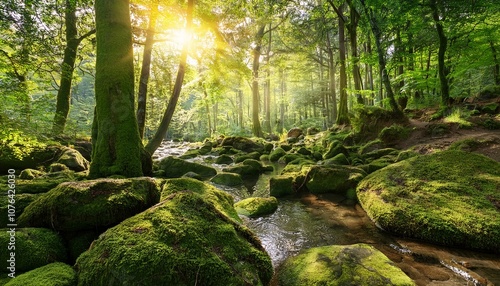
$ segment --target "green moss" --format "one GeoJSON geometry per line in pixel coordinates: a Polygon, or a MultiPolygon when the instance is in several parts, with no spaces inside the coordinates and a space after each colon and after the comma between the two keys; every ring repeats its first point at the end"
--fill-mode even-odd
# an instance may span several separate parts
{"type": "Polygon", "coordinates": [[[278,163],[283,164],[288,164],[299,159],[306,159],[305,156],[304,156],[300,154],[287,154],[283,156],[278,160],[278,163]]]}
{"type": "Polygon", "coordinates": [[[186,190],[173,193],[151,209],[126,220],[117,226],[109,229],[96,240],[90,249],[79,257],[76,264],[78,271],[78,285],[191,285],[268,285],[273,274],[273,270],[270,258],[260,244],[259,240],[245,227],[229,218],[210,202],[205,199],[203,194],[186,190]]]}
{"type": "Polygon", "coordinates": [[[69,171],[69,169],[66,165],[59,163],[52,163],[49,167],[49,172],[51,173],[60,172],[69,171]]]}
{"type": "Polygon", "coordinates": [[[382,149],[378,149],[367,153],[363,155],[363,158],[368,162],[381,158],[384,156],[391,155],[397,156],[399,154],[399,150],[392,148],[384,148],[382,149]]]}
{"type": "MultiPolygon", "coordinates": [[[[20,216],[23,212],[26,207],[40,196],[39,194],[17,194],[15,198],[15,216],[16,218],[20,216]]],[[[4,196],[0,196],[1,200],[2,200],[0,205],[0,225],[6,226],[9,222],[8,211],[8,203],[9,201],[6,195],[4,196]]]]}
{"type": "Polygon", "coordinates": [[[196,163],[188,162],[184,160],[170,156],[160,161],[158,165],[160,169],[164,171],[164,176],[167,178],[176,178],[180,177],[189,172],[193,172],[198,174],[204,178],[209,178],[214,176],[218,172],[214,168],[196,163]]]}
{"type": "Polygon", "coordinates": [[[24,286],[28,285],[33,286],[75,286],[77,283],[77,279],[76,274],[72,267],[64,263],[56,262],[41,267],[30,271],[20,275],[6,284],[6,286],[24,286]]]}
{"type": "MultiPolygon", "coordinates": [[[[41,228],[17,228],[15,231],[15,249],[8,249],[11,234],[9,229],[2,229],[0,232],[0,244],[4,246],[0,248],[0,257],[4,263],[10,258],[11,251],[15,252],[15,268],[16,272],[25,272],[45,265],[57,261],[65,262],[67,258],[66,250],[60,237],[52,230],[41,228]]],[[[2,267],[0,271],[3,272],[10,272],[6,267],[2,267]]]]}
{"type": "Polygon", "coordinates": [[[414,157],[394,164],[369,175],[358,185],[357,192],[361,204],[371,218],[384,229],[402,235],[422,239],[433,243],[481,250],[498,252],[500,248],[500,220],[498,204],[500,200],[500,164],[482,155],[460,151],[445,151],[429,155],[414,157]]]}
{"type": "Polygon", "coordinates": [[[69,261],[72,265],[80,255],[87,250],[88,250],[91,244],[94,240],[98,238],[99,233],[91,230],[92,231],[85,231],[69,233],[65,233],[65,240],[68,247],[69,261]]]}
{"type": "Polygon", "coordinates": [[[240,175],[238,174],[221,172],[223,173],[219,173],[210,180],[212,182],[216,184],[228,186],[239,186],[243,185],[243,181],[240,175]]]}
{"type": "Polygon", "coordinates": [[[234,160],[235,163],[240,163],[248,159],[259,160],[261,155],[259,152],[252,152],[247,154],[236,156],[236,158],[234,160]]]}
{"type": "Polygon", "coordinates": [[[335,157],[337,155],[342,153],[345,155],[349,154],[348,153],[347,150],[340,141],[334,141],[330,143],[328,148],[324,155],[323,153],[323,158],[324,160],[335,157]]]}
{"type": "Polygon", "coordinates": [[[45,193],[59,185],[60,183],[74,181],[79,179],[77,175],[72,171],[65,171],[63,172],[49,173],[37,178],[29,180],[17,180],[16,185],[16,194],[26,193],[35,194],[41,193],[45,193]]]}
{"type": "Polygon", "coordinates": [[[333,157],[325,160],[324,163],[324,165],[348,165],[350,164],[348,159],[345,154],[341,153],[333,157]]]}
{"type": "Polygon", "coordinates": [[[383,128],[378,135],[378,138],[383,142],[385,146],[394,146],[397,141],[408,138],[410,134],[411,130],[401,125],[397,124],[396,124],[391,125],[391,126],[383,128]]]}
{"type": "Polygon", "coordinates": [[[366,175],[364,171],[355,167],[330,165],[332,166],[313,166],[302,169],[307,173],[306,180],[307,178],[306,188],[312,193],[336,193],[344,195],[349,188],[355,188],[358,182],[366,175]]]}
{"type": "Polygon", "coordinates": [[[282,157],[287,154],[285,150],[283,148],[279,147],[278,147],[272,151],[269,155],[269,159],[271,162],[275,162],[279,160],[282,157]]]}
{"type": "Polygon", "coordinates": [[[224,192],[209,184],[188,178],[180,178],[178,179],[172,179],[166,180],[161,192],[160,202],[166,199],[170,196],[176,193],[188,191],[199,194],[206,200],[214,205],[218,210],[236,221],[241,222],[241,220],[237,214],[233,207],[234,201],[231,195],[224,192]]]}
{"type": "Polygon", "coordinates": [[[269,183],[270,195],[276,197],[281,197],[293,194],[295,192],[294,189],[294,177],[289,175],[282,175],[278,176],[274,176],[270,178],[269,183]]]}
{"type": "Polygon", "coordinates": [[[216,164],[224,164],[228,165],[233,163],[235,161],[228,155],[222,154],[224,155],[219,156],[215,161],[216,164]]]}
{"type": "Polygon", "coordinates": [[[343,285],[371,285],[376,286],[397,285],[401,286],[406,285],[416,285],[402,270],[398,268],[382,253],[371,246],[364,244],[356,244],[348,246],[340,246],[336,245],[312,248],[302,252],[298,255],[287,259],[279,271],[278,278],[280,285],[299,286],[305,285],[318,286],[322,285],[326,286],[343,285]]]}
{"type": "Polygon", "coordinates": [[[53,228],[57,230],[68,231],[90,230],[98,228],[108,227],[150,207],[159,201],[159,190],[154,180],[149,178],[138,178],[136,179],[103,179],[88,181],[64,183],[44,194],[28,206],[18,220],[19,225],[53,228]]]}
{"type": "Polygon", "coordinates": [[[88,161],[83,157],[81,153],[76,150],[70,148],[66,148],[63,152],[63,153],[56,162],[66,166],[70,169],[78,172],[81,171],[88,170],[88,169],[90,165],[88,161]]]}
{"type": "Polygon", "coordinates": [[[264,197],[251,197],[237,202],[234,206],[238,214],[244,215],[250,217],[257,217],[273,213],[278,207],[278,200],[274,197],[262,198],[264,197]]]}
{"type": "Polygon", "coordinates": [[[24,169],[19,175],[19,179],[27,180],[31,180],[41,176],[44,174],[42,171],[37,170],[27,168],[29,169],[24,169]]]}

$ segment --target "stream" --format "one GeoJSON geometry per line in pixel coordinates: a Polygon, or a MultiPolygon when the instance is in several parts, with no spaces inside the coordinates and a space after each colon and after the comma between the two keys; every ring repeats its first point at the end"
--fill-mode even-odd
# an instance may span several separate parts
{"type": "MultiPolygon", "coordinates": [[[[370,244],[382,252],[419,285],[500,285],[500,256],[492,254],[434,245],[415,240],[398,237],[378,229],[370,220],[360,205],[348,200],[343,196],[328,194],[320,195],[302,194],[297,196],[279,199],[279,207],[273,214],[257,218],[242,218],[247,226],[254,231],[271,257],[274,267],[278,268],[285,259],[307,248],[329,245],[343,245],[359,243],[370,244]]],[[[250,196],[269,196],[268,181],[273,174],[263,174],[256,181],[248,182],[245,187],[236,188],[221,186],[216,186],[233,195],[235,202],[250,196]]],[[[160,148],[154,157],[158,160],[169,155],[176,156],[182,154],[189,148],[189,144],[175,143],[169,142],[160,148]]],[[[224,166],[209,164],[220,171],[224,166]]],[[[196,157],[195,161],[207,164],[204,160],[196,157]]],[[[277,173],[279,168],[275,168],[277,173]]]]}

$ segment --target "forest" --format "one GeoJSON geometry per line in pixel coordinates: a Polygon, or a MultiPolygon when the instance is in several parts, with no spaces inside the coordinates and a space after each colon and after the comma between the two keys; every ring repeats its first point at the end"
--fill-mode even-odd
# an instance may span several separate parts
{"type": "Polygon", "coordinates": [[[452,285],[500,285],[500,7],[496,0],[225,0],[1,0],[0,7],[0,180],[3,197],[0,207],[0,255],[4,262],[0,285],[452,285]]]}

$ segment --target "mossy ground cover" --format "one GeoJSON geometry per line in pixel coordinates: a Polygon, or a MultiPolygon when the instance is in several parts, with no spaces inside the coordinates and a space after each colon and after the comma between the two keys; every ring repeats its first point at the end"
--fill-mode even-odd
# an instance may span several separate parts
{"type": "Polygon", "coordinates": [[[245,227],[231,219],[219,210],[200,193],[187,190],[181,190],[171,194],[160,203],[146,211],[126,220],[102,234],[89,250],[80,256],[75,265],[79,274],[79,285],[215,285],[268,285],[273,273],[271,260],[260,244],[259,240],[245,227]]]}
{"type": "Polygon", "coordinates": [[[358,185],[357,192],[361,204],[371,218],[383,229],[405,236],[417,238],[438,244],[469,248],[500,253],[500,164],[482,155],[460,151],[444,151],[434,154],[415,157],[396,163],[369,175],[358,185]]]}
{"type": "Polygon", "coordinates": [[[398,268],[383,254],[371,246],[364,244],[356,244],[354,245],[343,246],[337,245],[311,248],[302,252],[298,255],[287,259],[278,271],[278,278],[280,285],[296,286],[301,286],[305,285],[312,286],[359,285],[368,285],[377,286],[396,285],[400,286],[407,285],[416,285],[402,270],[398,268]]]}
{"type": "Polygon", "coordinates": [[[264,197],[251,197],[237,202],[234,206],[236,210],[239,214],[244,215],[250,217],[256,217],[273,213],[278,207],[278,200],[274,197],[262,198],[264,197]]]}

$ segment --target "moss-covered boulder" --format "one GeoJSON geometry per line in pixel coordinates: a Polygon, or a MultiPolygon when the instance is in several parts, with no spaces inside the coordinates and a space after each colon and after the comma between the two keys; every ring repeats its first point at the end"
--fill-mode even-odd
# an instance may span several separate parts
{"type": "Polygon", "coordinates": [[[303,167],[303,171],[307,171],[306,181],[307,179],[306,186],[309,191],[316,194],[323,193],[335,193],[345,195],[348,190],[355,187],[367,174],[361,169],[356,167],[335,165],[323,166],[316,166],[303,167]]]}
{"type": "Polygon", "coordinates": [[[27,180],[31,180],[41,176],[44,175],[44,172],[37,170],[28,168],[21,171],[19,175],[19,179],[27,180]]]}
{"type": "Polygon", "coordinates": [[[216,158],[215,163],[218,164],[223,164],[228,165],[233,163],[234,162],[233,158],[228,155],[224,154],[223,154],[216,158]]]}
{"type": "Polygon", "coordinates": [[[28,271],[58,261],[65,262],[67,258],[66,250],[62,240],[55,232],[49,229],[41,228],[16,228],[14,232],[13,229],[0,229],[0,244],[5,247],[0,247],[0,259],[8,266],[0,268],[0,272],[12,272],[8,267],[13,266],[16,273],[28,271]],[[15,253],[14,259],[15,261],[13,265],[11,263],[11,253],[15,253]],[[16,238],[13,244],[11,237],[16,238]]]}
{"type": "MultiPolygon", "coordinates": [[[[270,258],[261,245],[260,241],[244,226],[230,218],[212,203],[208,198],[222,197],[226,200],[233,200],[229,195],[213,189],[198,192],[195,185],[190,188],[171,193],[162,202],[106,231],[93,243],[91,248],[79,257],[75,266],[78,273],[79,285],[180,285],[268,285],[273,274],[272,264],[270,258]]],[[[187,182],[197,184],[203,182],[187,182]]]]}
{"type": "Polygon", "coordinates": [[[251,152],[251,153],[239,155],[235,157],[234,162],[236,163],[240,163],[248,159],[259,160],[261,155],[259,152],[251,152]]]}
{"type": "Polygon", "coordinates": [[[336,245],[311,248],[304,251],[294,257],[288,258],[280,268],[278,275],[278,280],[281,285],[294,286],[311,285],[309,286],[330,285],[364,285],[379,286],[396,285],[400,286],[409,285],[416,285],[402,270],[397,267],[382,253],[369,245],[363,244],[356,244],[344,246],[336,245]]]}
{"type": "MultiPolygon", "coordinates": [[[[19,217],[23,212],[26,207],[31,203],[36,200],[36,198],[40,196],[40,194],[17,194],[15,198],[15,209],[10,208],[10,213],[15,212],[15,218],[19,217]]],[[[8,214],[9,212],[9,201],[6,195],[0,196],[1,200],[0,205],[0,225],[4,226],[10,223],[8,214]]]]}
{"type": "Polygon", "coordinates": [[[278,147],[272,151],[271,152],[269,155],[269,159],[271,162],[275,162],[279,160],[282,157],[287,154],[285,150],[283,148],[279,147],[278,147]]]}
{"type": "Polygon", "coordinates": [[[269,183],[270,195],[276,197],[283,197],[289,195],[291,195],[295,193],[294,186],[294,177],[291,175],[280,175],[278,176],[274,176],[270,178],[269,183]]]}
{"type": "Polygon", "coordinates": [[[57,187],[39,197],[26,208],[18,220],[19,225],[51,228],[62,231],[69,231],[92,230],[111,226],[150,207],[159,201],[159,188],[152,178],[136,178],[134,179],[102,179],[87,181],[62,183],[57,187]]]}
{"type": "Polygon", "coordinates": [[[55,162],[56,163],[52,163],[49,167],[49,173],[64,172],[66,172],[70,170],[69,167],[61,163],[55,162]]]}
{"type": "Polygon", "coordinates": [[[80,255],[87,250],[88,250],[92,242],[97,239],[100,233],[98,231],[90,230],[75,232],[68,233],[64,233],[63,238],[67,246],[69,258],[69,264],[73,264],[80,255]]]}
{"type": "Polygon", "coordinates": [[[213,183],[226,186],[239,186],[243,185],[243,181],[240,175],[239,174],[222,172],[220,173],[219,173],[210,180],[213,183]]]}
{"type": "Polygon", "coordinates": [[[57,162],[66,166],[71,170],[78,172],[82,171],[87,170],[89,169],[90,163],[84,158],[80,152],[74,149],[69,148],[65,148],[62,154],[57,161],[57,162]]]}
{"type": "Polygon", "coordinates": [[[348,155],[348,153],[347,149],[343,146],[342,142],[341,142],[337,140],[333,140],[329,145],[326,152],[323,154],[323,158],[324,160],[335,157],[337,155],[341,153],[345,154],[343,155],[348,155]]]}
{"type": "Polygon", "coordinates": [[[214,176],[217,172],[214,168],[200,164],[186,161],[175,157],[170,156],[161,160],[158,164],[158,166],[162,173],[162,176],[168,178],[178,178],[189,172],[193,172],[198,174],[204,178],[209,178],[214,176]]]}
{"type": "Polygon", "coordinates": [[[48,173],[30,180],[17,180],[16,185],[16,194],[26,193],[35,194],[41,193],[45,193],[59,185],[60,183],[74,181],[79,180],[80,176],[72,171],[61,171],[63,172],[48,173]]]}
{"type": "Polygon", "coordinates": [[[323,164],[326,165],[350,165],[349,160],[346,156],[345,154],[341,153],[333,157],[328,159],[324,160],[323,164]]]}
{"type": "Polygon", "coordinates": [[[278,207],[278,200],[274,197],[269,197],[265,198],[261,197],[251,197],[240,201],[234,204],[234,206],[239,215],[244,215],[250,217],[257,217],[273,213],[278,207]]]}
{"type": "Polygon", "coordinates": [[[362,157],[368,162],[381,158],[384,156],[391,155],[396,156],[398,155],[400,151],[396,149],[392,148],[381,148],[383,149],[379,149],[368,152],[364,154],[363,155],[362,157]]]}
{"type": "Polygon", "coordinates": [[[460,151],[445,151],[429,155],[414,157],[391,165],[369,175],[360,183],[357,189],[358,198],[362,206],[373,221],[385,230],[405,236],[412,237],[443,245],[463,247],[500,253],[500,164],[482,155],[460,151]]]}
{"type": "Polygon", "coordinates": [[[257,152],[262,153],[264,149],[264,144],[261,143],[256,140],[253,140],[249,138],[236,136],[234,137],[227,137],[223,139],[220,145],[223,146],[230,146],[234,148],[235,149],[249,153],[253,152],[257,152]]]}
{"type": "Polygon", "coordinates": [[[34,286],[77,286],[77,278],[76,273],[71,266],[61,262],[56,262],[35,269],[17,276],[15,279],[11,279],[5,286],[27,286],[25,285],[34,286]]]}
{"type": "Polygon", "coordinates": [[[54,162],[58,157],[63,147],[61,146],[47,146],[44,144],[37,141],[32,141],[21,139],[25,140],[11,145],[12,142],[4,141],[0,142],[0,174],[7,174],[8,169],[22,170],[30,168],[37,169],[38,167],[47,166],[54,162]]]}
{"type": "Polygon", "coordinates": [[[199,194],[206,200],[215,206],[218,210],[239,223],[241,220],[234,209],[233,205],[234,201],[230,195],[218,189],[212,185],[189,178],[179,178],[177,179],[170,179],[166,180],[162,188],[160,201],[163,201],[173,194],[187,190],[199,194]]]}

